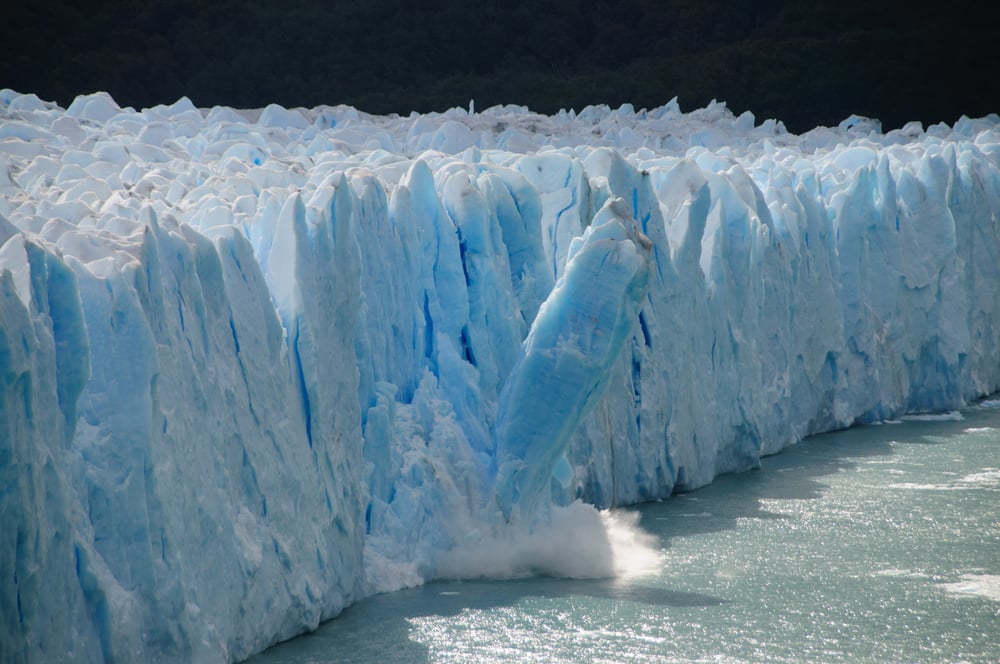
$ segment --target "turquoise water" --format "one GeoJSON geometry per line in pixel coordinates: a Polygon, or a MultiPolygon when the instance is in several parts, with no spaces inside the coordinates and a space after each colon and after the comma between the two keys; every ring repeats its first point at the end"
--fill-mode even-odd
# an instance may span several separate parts
{"type": "Polygon", "coordinates": [[[357,662],[1000,662],[1000,407],[962,410],[961,419],[888,423],[817,436],[765,460],[760,471],[718,478],[710,487],[637,508],[641,526],[658,538],[664,559],[654,574],[609,580],[524,579],[512,581],[448,582],[374,597],[354,605],[315,632],[280,645],[251,660],[256,664],[357,662]]]}

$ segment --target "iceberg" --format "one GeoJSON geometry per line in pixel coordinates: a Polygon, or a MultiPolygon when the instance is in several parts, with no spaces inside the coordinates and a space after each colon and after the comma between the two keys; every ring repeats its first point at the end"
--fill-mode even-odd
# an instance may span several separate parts
{"type": "Polygon", "coordinates": [[[794,136],[780,122],[733,115],[721,102],[683,114],[675,100],[655,110],[594,106],[546,117],[514,105],[379,118],[344,106],[303,109],[199,109],[188,100],[146,109],[121,108],[107,93],[80,96],[68,108],[4,89],[0,93],[0,505],[0,633],[4,661],[236,661],[318,625],[361,597],[445,577],[542,573],[582,576],[614,573],[614,533],[598,509],[663,498],[744,469],[813,433],[911,415],[947,412],[1000,389],[1000,116],[882,132],[878,121],[856,117],[794,136]]]}

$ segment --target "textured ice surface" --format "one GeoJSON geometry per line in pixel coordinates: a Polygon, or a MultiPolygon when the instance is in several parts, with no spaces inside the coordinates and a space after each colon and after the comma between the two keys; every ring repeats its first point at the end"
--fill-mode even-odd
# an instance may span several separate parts
{"type": "Polygon", "coordinates": [[[744,468],[813,432],[950,409],[1000,388],[1000,117],[880,133],[878,122],[858,117],[799,136],[717,104],[683,115],[674,102],[652,111],[595,107],[546,117],[513,107],[381,118],[344,107],[197,110],[188,100],[137,112],[100,93],[78,98],[68,109],[5,89],[0,92],[0,516],[0,634],[4,661],[233,661],[315,625],[364,595],[444,576],[542,572],[583,575],[613,571],[614,539],[592,506],[605,507],[662,497],[744,468]]]}

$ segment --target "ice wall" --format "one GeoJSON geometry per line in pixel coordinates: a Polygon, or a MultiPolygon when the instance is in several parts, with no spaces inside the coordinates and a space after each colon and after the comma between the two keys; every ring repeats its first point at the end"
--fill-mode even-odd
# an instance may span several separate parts
{"type": "Polygon", "coordinates": [[[4,661],[232,661],[313,626],[361,596],[455,573],[461,553],[565,528],[586,511],[575,499],[602,507],[662,497],[744,468],[811,433],[911,412],[952,408],[1000,387],[1000,117],[880,133],[876,122],[857,117],[798,137],[717,104],[683,115],[674,102],[653,111],[592,107],[547,118],[514,106],[397,118],[368,116],[350,108],[196,109],[186,100],[136,113],[103,94],[80,97],[67,109],[4,89],[0,96],[0,528],[0,639],[4,661]]]}

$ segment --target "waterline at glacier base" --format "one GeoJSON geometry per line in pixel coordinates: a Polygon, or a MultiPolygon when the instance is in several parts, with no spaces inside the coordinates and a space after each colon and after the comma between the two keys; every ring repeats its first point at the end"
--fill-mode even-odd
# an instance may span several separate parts
{"type": "Polygon", "coordinates": [[[764,460],[759,471],[721,477],[707,487],[662,501],[613,511],[652,534],[664,560],[656,568],[608,579],[529,578],[510,581],[479,580],[445,581],[365,599],[314,632],[276,646],[250,659],[249,664],[313,664],[447,662],[615,662],[663,664],[773,662],[777,663],[876,664],[883,662],[959,662],[991,664],[1000,658],[1000,636],[995,628],[1000,597],[999,525],[995,517],[1000,506],[1000,400],[988,407],[976,406],[922,421],[898,421],[818,435],[764,460]]]}

